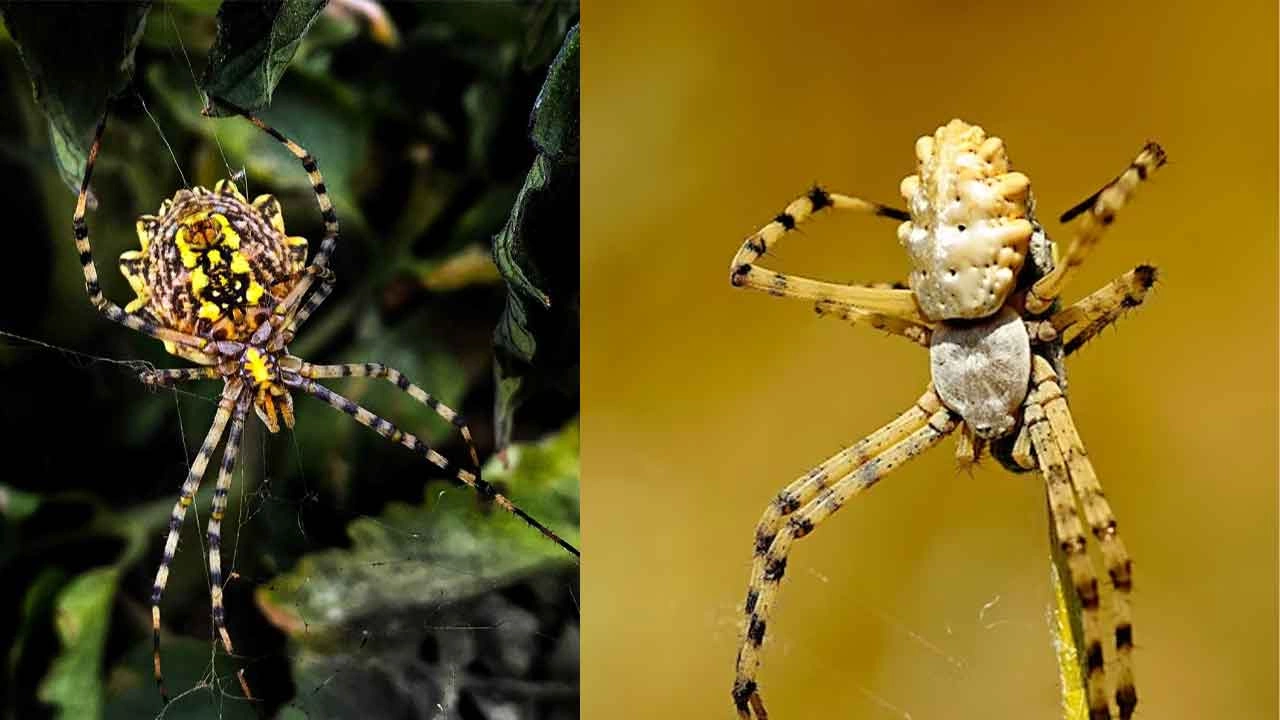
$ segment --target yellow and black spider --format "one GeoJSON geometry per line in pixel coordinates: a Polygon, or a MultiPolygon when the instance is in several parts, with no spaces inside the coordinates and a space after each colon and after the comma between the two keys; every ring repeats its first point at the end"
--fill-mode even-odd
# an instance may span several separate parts
{"type": "Polygon", "coordinates": [[[108,117],[105,112],[96,129],[73,217],[73,230],[90,302],[109,319],[164,342],[167,352],[197,363],[199,367],[144,371],[141,380],[156,387],[197,380],[223,380],[224,386],[213,422],[189,470],[171,514],[167,538],[151,595],[155,678],[163,701],[168,702],[160,661],[160,605],[184,519],[209,462],[224,433],[226,438],[208,526],[210,589],[214,625],[228,654],[234,650],[225,622],[220,550],[221,526],[246,417],[251,406],[272,434],[294,423],[292,391],[299,391],[323,400],[389,440],[414,451],[543,534],[576,557],[578,550],[509,500],[480,476],[478,456],[468,427],[462,417],[390,367],[378,363],[313,365],[287,352],[298,329],[332,292],[334,277],[328,265],[339,235],[339,222],[315,158],[303,148],[245,110],[220,99],[217,103],[239,114],[283,144],[298,159],[308,176],[324,221],[324,236],[317,251],[307,265],[308,240],[286,234],[279,201],[269,194],[248,201],[231,180],[219,180],[211,191],[202,187],[180,190],[161,204],[158,214],[141,216],[136,225],[141,248],[122,253],[119,266],[137,296],[123,308],[104,297],[94,262],[85,215],[89,185],[108,117]],[[315,381],[335,377],[369,377],[385,379],[453,424],[467,445],[472,468],[458,468],[416,436],[315,381]]]}

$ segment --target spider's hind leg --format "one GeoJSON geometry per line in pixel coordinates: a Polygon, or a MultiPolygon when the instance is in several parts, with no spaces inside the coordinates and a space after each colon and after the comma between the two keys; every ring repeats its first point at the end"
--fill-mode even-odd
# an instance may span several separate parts
{"type": "Polygon", "coordinates": [[[475,490],[482,498],[489,500],[521,520],[576,557],[580,557],[580,551],[515,504],[492,485],[468,470],[456,468],[442,455],[413,434],[401,430],[387,420],[373,413],[351,400],[301,375],[290,373],[281,375],[286,386],[306,393],[326,402],[387,439],[419,454],[440,469],[453,472],[456,479],[475,490]]]}
{"type": "Polygon", "coordinates": [[[732,695],[739,717],[748,720],[753,713],[760,720],[767,717],[756,681],[768,619],[787,565],[789,553],[794,541],[808,535],[855,495],[869,488],[897,466],[937,444],[957,427],[960,418],[943,406],[932,387],[912,408],[862,441],[839,453],[791,484],[767,507],[756,532],[755,553],[745,608],[746,623],[737,659],[732,695]]]}

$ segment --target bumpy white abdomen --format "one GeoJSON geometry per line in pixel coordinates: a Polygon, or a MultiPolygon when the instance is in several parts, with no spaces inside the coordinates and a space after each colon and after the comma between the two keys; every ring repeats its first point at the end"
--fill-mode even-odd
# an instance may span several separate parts
{"type": "Polygon", "coordinates": [[[1010,170],[1002,139],[987,136],[982,128],[955,119],[932,135],[917,140],[918,172],[902,180],[900,191],[909,204],[911,219],[899,227],[898,236],[914,264],[909,282],[922,312],[931,320],[970,319],[990,316],[1004,304],[1022,267],[1033,230],[1032,202],[1028,177],[1010,170]]]}

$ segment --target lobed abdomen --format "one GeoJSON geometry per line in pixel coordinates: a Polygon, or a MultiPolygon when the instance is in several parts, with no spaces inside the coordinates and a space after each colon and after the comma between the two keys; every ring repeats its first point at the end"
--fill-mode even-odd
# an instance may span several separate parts
{"type": "Polygon", "coordinates": [[[922,312],[932,321],[989,317],[1002,307],[1013,289],[1027,253],[1034,224],[1029,179],[1021,173],[1011,171],[1002,139],[986,136],[984,129],[956,120],[917,141],[918,172],[903,179],[900,189],[912,217],[898,228],[899,239],[911,258],[910,284],[922,312]]]}
{"type": "MultiPolygon", "coordinates": [[[[232,182],[223,180],[211,191],[201,187],[180,191],[162,204],[158,215],[144,215],[136,222],[141,248],[121,254],[120,268],[137,296],[125,309],[183,333],[219,340],[246,341],[279,300],[287,296],[306,264],[307,239],[286,235],[279,202],[270,195],[261,195],[249,204],[232,182]]],[[[168,351],[187,356],[167,342],[168,351]]]]}

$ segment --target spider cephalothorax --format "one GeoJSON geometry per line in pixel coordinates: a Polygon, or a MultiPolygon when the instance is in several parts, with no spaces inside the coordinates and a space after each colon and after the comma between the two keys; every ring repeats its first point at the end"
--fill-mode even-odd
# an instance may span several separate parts
{"type": "Polygon", "coordinates": [[[1068,276],[1081,262],[1137,186],[1165,161],[1160,146],[1150,142],[1120,176],[1062,216],[1063,223],[1078,218],[1076,231],[1062,259],[1036,220],[1028,177],[1012,170],[1002,141],[963,121],[955,120],[916,141],[917,170],[900,184],[909,212],[814,187],[744,242],[731,263],[731,284],[816,302],[816,311],[894,333],[929,348],[931,384],[914,406],[894,421],[795,480],[770,503],[758,525],[733,697],[740,716],[766,717],[755,679],[768,620],[793,541],[806,536],[854,495],[874,485],[887,472],[959,430],[957,457],[965,464],[976,462],[986,444],[1003,465],[1019,472],[1038,468],[1045,477],[1054,536],[1067,563],[1082,615],[1085,669],[1090,720],[1110,718],[1102,645],[1104,632],[1096,575],[1088,556],[1081,514],[1098,542],[1114,589],[1115,705],[1122,719],[1130,718],[1137,703],[1130,660],[1133,638],[1129,620],[1130,562],[1066,404],[1064,358],[1141,301],[1155,280],[1155,268],[1140,266],[1068,308],[1058,310],[1058,298],[1068,276]],[[826,208],[859,211],[903,221],[897,234],[910,259],[909,289],[899,286],[850,286],[785,275],[755,264],[788,232],[826,208]]]}
{"type": "MultiPolygon", "coordinates": [[[[338,238],[338,218],[313,155],[241,108],[219,101],[279,141],[301,164],[311,184],[324,224],[324,235],[309,265],[307,239],[286,234],[279,201],[266,194],[249,203],[231,180],[220,180],[211,191],[201,187],[180,190],[161,205],[158,215],[143,215],[136,224],[140,248],[122,254],[119,267],[137,296],[123,309],[105,297],[100,286],[85,217],[90,180],[106,125],[105,114],[96,130],[72,221],[89,301],[107,318],[164,342],[168,352],[196,363],[199,367],[145,371],[140,378],[146,383],[165,386],[192,380],[223,380],[224,386],[213,422],[191,466],[171,514],[167,539],[152,591],[155,678],[163,700],[167,702],[160,661],[160,603],[185,517],[221,437],[226,436],[208,528],[210,592],[214,625],[228,654],[234,651],[225,622],[220,549],[221,525],[247,413],[250,405],[272,434],[294,422],[292,391],[315,396],[386,438],[416,453],[577,556],[579,551],[514,504],[479,476],[479,457],[465,420],[392,368],[376,363],[314,365],[287,352],[295,333],[331,293],[334,277],[327,265],[338,238]],[[318,378],[368,377],[387,380],[455,426],[468,449],[470,466],[459,467],[414,435],[317,382],[318,378]]],[[[246,696],[250,696],[248,684],[240,677],[246,696]]]]}

